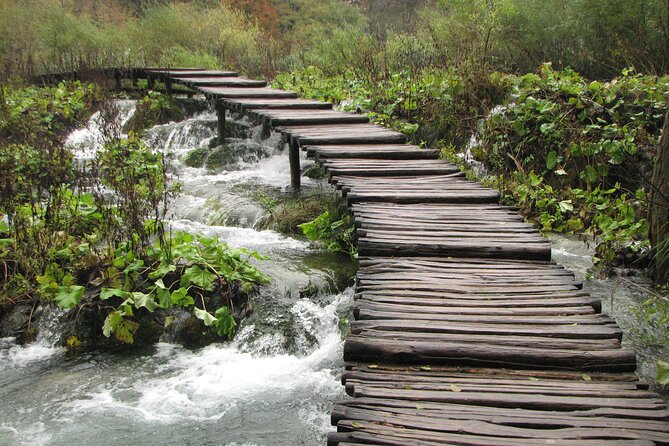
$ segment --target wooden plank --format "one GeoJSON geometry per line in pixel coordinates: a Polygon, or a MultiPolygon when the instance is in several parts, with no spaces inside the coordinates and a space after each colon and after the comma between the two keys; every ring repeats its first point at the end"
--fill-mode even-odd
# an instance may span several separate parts
{"type": "Polygon", "coordinates": [[[437,317],[441,315],[491,316],[552,316],[575,315],[595,315],[594,310],[588,306],[577,306],[569,307],[565,306],[555,307],[524,307],[520,306],[511,308],[498,308],[464,307],[451,305],[445,306],[425,306],[414,302],[408,303],[381,303],[363,300],[358,300],[354,306],[353,311],[357,319],[362,319],[369,318],[367,311],[401,314],[425,314],[437,317]]]}
{"type": "MultiPolygon", "coordinates": [[[[634,433],[626,432],[613,432],[609,434],[607,430],[588,430],[589,435],[582,431],[575,434],[576,439],[551,438],[550,433],[543,437],[537,436],[530,438],[507,437],[495,434],[488,429],[476,434],[463,428],[462,433],[438,432],[439,431],[402,428],[363,421],[343,420],[337,424],[338,430],[346,433],[339,432],[328,436],[328,446],[350,441],[372,442],[369,444],[393,445],[405,445],[410,444],[419,446],[452,444],[484,446],[495,445],[506,446],[546,444],[551,444],[565,446],[570,445],[588,446],[601,445],[603,441],[608,445],[612,444],[639,445],[653,445],[654,441],[635,438],[634,433]]],[[[481,423],[476,426],[480,432],[485,424],[481,423]]],[[[475,430],[470,426],[470,430],[475,430]]]]}
{"type": "Polygon", "coordinates": [[[298,95],[294,92],[272,89],[273,88],[246,88],[224,87],[204,87],[200,86],[196,89],[209,97],[222,99],[223,98],[296,98],[298,95]]]}
{"type": "Polygon", "coordinates": [[[277,126],[276,129],[287,135],[292,140],[298,141],[300,145],[331,144],[392,143],[405,143],[406,137],[402,134],[377,125],[369,124],[334,124],[332,125],[302,126],[277,126]]]}
{"type": "Polygon", "coordinates": [[[222,100],[228,108],[239,111],[249,111],[259,109],[289,109],[322,110],[332,110],[332,104],[325,102],[312,100],[284,98],[282,99],[260,98],[227,98],[222,100]]]}
{"type": "Polygon", "coordinates": [[[361,320],[351,322],[351,330],[352,334],[358,334],[365,330],[385,330],[430,333],[482,334],[502,336],[512,335],[565,338],[578,339],[586,337],[593,339],[622,339],[622,331],[617,326],[600,324],[594,325],[574,325],[568,324],[562,325],[556,324],[542,325],[488,324],[469,322],[456,322],[404,320],[361,320]]]}
{"type": "Polygon", "coordinates": [[[516,243],[503,243],[493,240],[468,243],[450,242],[435,240],[410,240],[391,242],[392,239],[387,238],[381,240],[365,237],[358,240],[358,252],[364,255],[394,256],[417,255],[442,255],[446,257],[480,257],[506,259],[550,260],[551,256],[550,246],[546,243],[538,242],[531,244],[523,241],[516,243]]]}
{"type": "Polygon", "coordinates": [[[656,441],[669,441],[669,435],[665,432],[650,431],[631,426],[619,427],[614,423],[604,432],[600,429],[585,427],[557,427],[553,429],[529,428],[525,426],[521,427],[500,424],[493,421],[462,419],[453,420],[448,418],[435,419],[419,415],[395,414],[381,413],[373,410],[348,408],[346,418],[386,426],[391,426],[406,429],[416,429],[434,432],[454,433],[503,437],[508,438],[549,439],[630,439],[634,440],[645,439],[656,441]]]}
{"type": "Polygon", "coordinates": [[[356,385],[354,391],[356,397],[391,399],[403,399],[408,401],[417,402],[427,401],[432,402],[465,404],[470,405],[516,409],[514,408],[559,411],[586,410],[602,408],[607,408],[628,410],[661,411],[666,410],[666,405],[662,400],[656,399],[580,397],[576,396],[559,396],[539,394],[525,394],[521,399],[516,395],[512,395],[501,393],[479,392],[433,391],[428,391],[408,389],[390,389],[367,385],[356,385]]]}
{"type": "Polygon", "coordinates": [[[413,364],[458,364],[490,366],[518,367],[553,368],[584,371],[634,371],[636,367],[636,358],[633,351],[622,349],[600,349],[587,351],[563,349],[533,348],[526,345],[522,346],[468,343],[411,340],[405,341],[357,335],[352,335],[347,338],[344,348],[344,359],[348,361],[357,361],[361,360],[408,363],[413,364]]]}
{"type": "Polygon", "coordinates": [[[422,149],[416,146],[405,144],[377,144],[347,145],[335,144],[333,145],[306,145],[301,148],[307,152],[307,156],[314,157],[317,161],[322,160],[336,158],[381,159],[401,159],[405,160],[422,159],[437,159],[439,156],[439,150],[422,149]]]}
{"type": "Polygon", "coordinates": [[[385,406],[348,405],[339,404],[332,410],[332,424],[335,425],[340,421],[347,419],[363,420],[370,421],[370,417],[379,415],[393,418],[389,422],[402,424],[402,416],[423,417],[433,420],[461,420],[465,421],[474,420],[492,423],[502,426],[517,426],[521,425],[536,429],[557,429],[567,427],[606,429],[612,428],[621,429],[630,429],[660,433],[667,433],[667,423],[662,421],[601,417],[585,417],[573,416],[568,412],[563,414],[552,412],[517,409],[510,411],[497,410],[493,414],[486,411],[460,410],[458,405],[445,405],[436,410],[427,409],[422,406],[409,408],[400,408],[385,406]]]}
{"type": "Polygon", "coordinates": [[[208,76],[206,77],[202,76],[188,77],[180,75],[177,77],[172,76],[173,81],[192,87],[209,86],[244,87],[251,87],[258,88],[267,86],[267,82],[263,80],[253,80],[236,77],[224,76],[208,76]]]}

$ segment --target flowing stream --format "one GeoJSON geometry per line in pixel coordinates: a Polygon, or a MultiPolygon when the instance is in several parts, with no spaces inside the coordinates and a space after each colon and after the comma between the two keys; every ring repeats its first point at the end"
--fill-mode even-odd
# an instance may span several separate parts
{"type": "MultiPolygon", "coordinates": [[[[181,122],[153,127],[144,137],[152,146],[163,150],[172,160],[171,174],[183,184],[183,194],[172,202],[169,213],[172,228],[217,236],[229,245],[250,248],[270,257],[256,266],[274,279],[252,298],[254,312],[242,323],[234,340],[192,351],[170,342],[168,337],[147,351],[133,350],[123,354],[97,353],[69,359],[63,348],[56,346],[59,312],[40,318],[38,341],[20,347],[11,337],[0,340],[0,445],[135,445],[322,445],[330,428],[329,411],[334,402],[346,396],[338,375],[341,369],[342,345],[341,320],[348,318],[352,299],[351,280],[355,266],[341,257],[311,249],[306,242],[256,227],[266,212],[250,197],[257,188],[286,189],[290,184],[288,156],[276,135],[261,141],[260,132],[244,119],[228,120],[249,136],[229,139],[228,146],[239,156],[224,169],[212,170],[188,167],[179,161],[192,148],[206,146],[215,135],[216,115],[205,110],[181,122]]],[[[86,128],[73,132],[67,142],[82,160],[90,159],[98,146],[100,133],[94,115],[86,128]]],[[[134,111],[134,101],[118,101],[119,120],[126,123],[134,111]]],[[[314,181],[305,183],[307,188],[327,187],[314,181]]]]}

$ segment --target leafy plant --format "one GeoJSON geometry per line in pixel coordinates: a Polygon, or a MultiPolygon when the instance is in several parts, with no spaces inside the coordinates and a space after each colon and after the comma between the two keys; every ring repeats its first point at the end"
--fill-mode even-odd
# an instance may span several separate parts
{"type": "Polygon", "coordinates": [[[298,226],[309,240],[318,242],[324,245],[327,250],[346,253],[353,257],[357,257],[357,249],[354,242],[355,228],[352,224],[350,217],[346,216],[340,219],[333,218],[330,211],[326,211],[313,220],[299,225],[298,226]]]}
{"type": "Polygon", "coordinates": [[[101,301],[118,301],[115,309],[108,314],[102,332],[108,337],[113,334],[121,343],[132,343],[134,333],[138,327],[132,319],[139,310],[151,312],[177,307],[191,308],[195,316],[208,327],[212,327],[221,336],[231,337],[234,333],[236,323],[232,314],[232,304],[237,288],[249,293],[255,284],[265,283],[271,279],[249,263],[250,257],[259,260],[265,259],[255,252],[242,249],[232,249],[214,237],[207,237],[178,231],[167,240],[167,246],[158,241],[148,252],[147,261],[136,259],[127,244],[114,251],[113,258],[107,259],[100,267],[98,276],[92,284],[102,287],[98,296],[101,301]],[[212,303],[220,306],[211,314],[205,306],[212,303]]]}

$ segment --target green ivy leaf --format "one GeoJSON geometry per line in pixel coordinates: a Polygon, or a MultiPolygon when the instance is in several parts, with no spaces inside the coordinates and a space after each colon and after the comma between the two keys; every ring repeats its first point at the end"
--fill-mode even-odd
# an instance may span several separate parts
{"type": "Polygon", "coordinates": [[[227,307],[221,307],[215,312],[215,316],[217,320],[214,324],[217,330],[217,334],[220,336],[231,336],[234,332],[237,325],[234,317],[230,314],[227,307]]]}
{"type": "Polygon", "coordinates": [[[120,311],[114,311],[109,313],[106,318],[103,325],[103,333],[105,337],[110,337],[116,328],[123,320],[123,316],[120,311]]]}
{"type": "Polygon", "coordinates": [[[148,275],[149,278],[154,279],[161,278],[165,276],[167,274],[176,270],[176,266],[172,264],[160,264],[158,268],[154,271],[149,274],[148,275]]]}
{"type": "Polygon", "coordinates": [[[206,269],[204,269],[196,265],[194,265],[185,270],[181,280],[182,285],[187,284],[192,284],[206,290],[211,291],[214,289],[213,284],[217,277],[214,273],[206,269]]]}
{"type": "Polygon", "coordinates": [[[162,308],[170,308],[172,305],[171,295],[168,289],[158,288],[156,290],[156,294],[158,301],[159,306],[162,308]]]}
{"type": "Polygon", "coordinates": [[[107,300],[112,297],[116,296],[121,298],[126,299],[130,297],[130,293],[126,291],[116,288],[102,288],[99,296],[102,301],[107,300]]]}
{"type": "Polygon", "coordinates": [[[554,150],[550,150],[548,154],[546,160],[546,165],[547,169],[552,170],[556,165],[558,160],[558,156],[556,152],[554,150]]]}
{"type": "Polygon", "coordinates": [[[153,312],[159,307],[151,294],[149,294],[138,292],[133,292],[132,295],[135,307],[139,309],[139,308],[143,307],[147,309],[148,311],[153,312]]]}
{"type": "Polygon", "coordinates": [[[126,344],[130,344],[134,343],[134,333],[138,330],[139,324],[133,321],[128,320],[124,319],[118,326],[114,332],[114,337],[119,341],[126,344]]]}
{"type": "Polygon", "coordinates": [[[118,341],[126,344],[130,344],[134,343],[134,335],[139,328],[139,324],[133,321],[128,320],[124,318],[123,313],[117,310],[109,314],[105,320],[103,327],[103,333],[106,337],[110,337],[112,333],[118,341]]]}
{"type": "Polygon", "coordinates": [[[217,320],[217,318],[212,315],[208,312],[206,310],[195,307],[194,309],[194,313],[196,317],[204,322],[205,326],[212,326],[217,320]]]}
{"type": "Polygon", "coordinates": [[[70,309],[76,306],[80,302],[83,297],[84,293],[84,287],[76,285],[72,285],[68,286],[60,286],[54,298],[58,306],[65,309],[70,309]]]}
{"type": "Polygon", "coordinates": [[[194,299],[186,293],[189,291],[185,288],[181,288],[171,293],[170,297],[172,304],[177,306],[186,307],[194,304],[194,299]]]}

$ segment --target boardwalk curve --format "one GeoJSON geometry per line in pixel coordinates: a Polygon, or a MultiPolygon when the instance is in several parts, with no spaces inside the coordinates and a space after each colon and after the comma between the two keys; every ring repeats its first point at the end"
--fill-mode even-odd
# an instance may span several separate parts
{"type": "Polygon", "coordinates": [[[621,347],[622,332],[613,319],[600,313],[600,302],[583,291],[573,274],[550,261],[550,245],[511,208],[498,205],[498,193],[466,179],[455,166],[438,158],[438,152],[409,145],[402,134],[368,122],[367,116],[336,111],[327,102],[299,99],[295,93],[268,88],[264,82],[239,78],[237,73],[205,70],[145,69],[140,74],[148,79],[185,85],[217,102],[221,121],[226,109],[247,113],[261,121],[269,129],[281,132],[289,143],[293,187],[299,187],[299,150],[303,150],[326,168],[329,180],[346,199],[355,222],[360,260],[355,293],[354,317],[343,351],[346,368],[341,379],[352,399],[337,404],[332,411],[332,422],[338,429],[327,437],[329,446],[378,445],[612,445],[669,444],[669,415],[666,404],[633,374],[637,363],[633,352],[621,347]]]}

